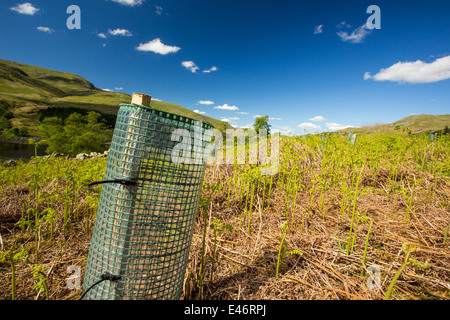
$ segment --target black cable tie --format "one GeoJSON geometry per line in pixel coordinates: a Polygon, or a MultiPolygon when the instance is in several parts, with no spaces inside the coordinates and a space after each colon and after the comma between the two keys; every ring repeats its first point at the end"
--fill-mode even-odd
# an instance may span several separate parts
{"type": "Polygon", "coordinates": [[[136,185],[137,183],[133,181],[128,180],[121,178],[116,178],[113,180],[99,181],[88,184],[88,188],[91,192],[95,192],[96,191],[92,188],[91,187],[95,185],[107,183],[119,183],[123,185],[136,185]]]}
{"type": "Polygon", "coordinates": [[[81,301],[84,297],[91,289],[99,284],[104,281],[107,280],[115,282],[121,279],[122,277],[118,275],[114,275],[108,272],[106,272],[101,275],[101,279],[96,282],[92,285],[84,292],[80,298],[81,301]]]}
{"type": "Polygon", "coordinates": [[[104,280],[117,281],[121,279],[121,276],[119,275],[115,275],[108,272],[105,272],[105,273],[101,275],[101,279],[104,280]]]}

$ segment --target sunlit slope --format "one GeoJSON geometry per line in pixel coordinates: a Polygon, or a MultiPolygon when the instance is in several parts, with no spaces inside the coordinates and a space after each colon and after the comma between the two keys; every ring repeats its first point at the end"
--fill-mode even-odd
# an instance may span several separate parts
{"type": "Polygon", "coordinates": [[[444,115],[433,115],[424,114],[420,115],[414,115],[406,117],[397,121],[393,123],[387,124],[370,125],[357,128],[348,128],[344,130],[341,130],[341,132],[363,132],[367,133],[378,132],[390,132],[403,129],[409,131],[410,129],[412,134],[427,133],[432,133],[444,130],[446,126],[450,127],[450,114],[444,115]]]}
{"type": "MultiPolygon", "coordinates": [[[[12,111],[15,117],[11,120],[14,126],[32,126],[37,124],[37,114],[39,110],[50,106],[57,107],[76,107],[105,113],[116,114],[121,103],[128,103],[132,100],[129,94],[117,92],[109,92],[96,88],[93,84],[82,77],[72,73],[56,71],[43,68],[0,59],[0,98],[15,103],[19,106],[12,111]]],[[[212,124],[217,128],[221,129],[232,128],[229,124],[216,119],[198,114],[189,109],[173,103],[153,100],[151,105],[153,108],[181,115],[212,124]]]]}

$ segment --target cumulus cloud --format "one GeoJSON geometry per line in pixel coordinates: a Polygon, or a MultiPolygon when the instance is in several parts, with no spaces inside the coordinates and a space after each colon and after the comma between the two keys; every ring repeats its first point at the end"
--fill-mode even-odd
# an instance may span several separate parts
{"type": "Polygon", "coordinates": [[[115,90],[123,90],[123,87],[115,87],[115,90]]]}
{"type": "Polygon", "coordinates": [[[235,110],[239,110],[240,109],[236,106],[230,106],[227,104],[223,104],[225,105],[219,106],[214,107],[214,109],[226,110],[235,111],[235,110]]]}
{"type": "Polygon", "coordinates": [[[246,115],[249,113],[247,112],[236,112],[237,114],[246,115]]]}
{"type": "Polygon", "coordinates": [[[197,110],[192,110],[196,113],[201,114],[206,114],[206,112],[197,110]]]}
{"type": "Polygon", "coordinates": [[[105,33],[98,33],[97,36],[101,38],[106,39],[107,37],[105,33]]]}
{"type": "Polygon", "coordinates": [[[372,30],[367,28],[367,24],[365,24],[359,27],[349,34],[348,32],[342,31],[337,32],[337,34],[341,39],[341,40],[345,42],[358,43],[362,43],[366,37],[370,34],[372,30]]]}
{"type": "Polygon", "coordinates": [[[305,122],[300,124],[296,127],[307,130],[320,129],[321,127],[321,126],[314,124],[310,122],[305,122]]]}
{"type": "Polygon", "coordinates": [[[182,63],[181,63],[183,67],[184,67],[193,73],[196,73],[199,68],[193,61],[182,61],[182,63]]]}
{"type": "Polygon", "coordinates": [[[129,30],[125,29],[122,29],[118,28],[113,30],[109,29],[108,32],[109,34],[115,36],[125,36],[129,37],[133,35],[132,34],[129,30]]]}
{"type": "Polygon", "coordinates": [[[33,15],[39,11],[41,9],[39,9],[35,7],[30,3],[24,3],[22,4],[18,4],[17,6],[9,8],[11,9],[9,10],[15,11],[21,14],[32,15],[33,15]]]}
{"type": "Polygon", "coordinates": [[[110,0],[112,1],[121,4],[121,5],[130,6],[132,7],[141,5],[143,2],[143,0],[110,0]]]}
{"type": "Polygon", "coordinates": [[[153,40],[146,43],[142,43],[135,49],[139,51],[144,51],[148,52],[149,51],[160,54],[165,55],[170,53],[174,53],[180,50],[182,48],[175,46],[171,46],[163,44],[159,38],[157,38],[153,40]]]}
{"type": "Polygon", "coordinates": [[[213,66],[211,68],[204,70],[203,69],[203,73],[209,73],[215,71],[219,70],[218,69],[217,67],[213,66]]]}
{"type": "Polygon", "coordinates": [[[113,92],[113,90],[109,89],[101,89],[104,91],[109,92],[113,92]]]}
{"type": "Polygon", "coordinates": [[[326,125],[327,128],[332,131],[341,130],[348,128],[353,128],[353,126],[349,125],[344,125],[337,123],[327,122],[326,125]]]}
{"type": "Polygon", "coordinates": [[[314,34],[318,34],[323,33],[323,27],[325,26],[321,25],[317,25],[319,26],[315,26],[314,33],[314,34]]]}
{"type": "Polygon", "coordinates": [[[324,117],[320,116],[318,116],[308,119],[309,121],[318,122],[323,122],[327,121],[324,117]]]}
{"type": "Polygon", "coordinates": [[[438,82],[443,80],[450,79],[450,56],[436,59],[434,62],[428,63],[418,60],[414,62],[399,62],[387,68],[382,69],[376,74],[372,76],[367,71],[364,76],[364,80],[372,79],[376,81],[389,81],[403,83],[410,83],[414,84],[438,82]]]}
{"type": "Polygon", "coordinates": [[[205,105],[213,105],[214,103],[214,101],[206,100],[202,100],[198,101],[198,104],[205,105]]]}
{"type": "Polygon", "coordinates": [[[37,30],[41,31],[42,32],[50,33],[54,32],[54,30],[49,28],[50,27],[44,27],[40,26],[36,28],[38,29],[37,30]]]}
{"type": "Polygon", "coordinates": [[[221,121],[229,123],[232,127],[237,127],[237,124],[234,122],[237,120],[239,120],[239,118],[233,117],[227,118],[223,118],[222,116],[221,121]]]}
{"type": "Polygon", "coordinates": [[[282,118],[270,117],[269,116],[269,120],[273,120],[278,121],[284,120],[282,118]]]}

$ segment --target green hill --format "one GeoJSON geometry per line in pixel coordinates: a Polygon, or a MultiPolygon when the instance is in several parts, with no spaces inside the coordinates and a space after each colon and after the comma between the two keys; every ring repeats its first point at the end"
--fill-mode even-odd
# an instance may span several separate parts
{"type": "MultiPolygon", "coordinates": [[[[96,111],[106,114],[116,114],[121,103],[131,103],[131,96],[125,93],[113,92],[108,92],[97,88],[90,82],[78,75],[71,73],[56,71],[43,68],[0,59],[0,100],[4,100],[14,107],[10,111],[14,115],[10,120],[13,127],[26,127],[33,130],[38,123],[38,110],[49,107],[72,107],[96,111]]],[[[210,123],[218,129],[223,130],[231,127],[228,123],[209,117],[198,114],[191,110],[174,103],[152,100],[151,106],[156,109],[173,113],[210,123]]]]}
{"type": "Polygon", "coordinates": [[[393,123],[387,124],[383,124],[369,125],[356,128],[349,128],[339,131],[342,132],[352,132],[356,133],[361,132],[369,133],[376,132],[391,132],[402,127],[408,130],[410,129],[412,134],[429,133],[433,133],[444,130],[446,126],[450,127],[450,114],[444,115],[433,115],[424,114],[420,115],[414,115],[406,117],[397,121],[393,123]]]}

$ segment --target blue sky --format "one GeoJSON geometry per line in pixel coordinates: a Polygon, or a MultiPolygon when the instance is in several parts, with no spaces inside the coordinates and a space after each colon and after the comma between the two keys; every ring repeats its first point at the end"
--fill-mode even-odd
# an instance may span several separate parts
{"type": "Polygon", "coordinates": [[[417,1],[377,0],[317,1],[189,0],[69,0],[2,0],[0,6],[0,58],[81,75],[99,88],[129,93],[140,92],[161,100],[175,103],[219,119],[225,119],[235,126],[242,127],[251,125],[257,115],[269,115],[272,127],[283,132],[297,133],[336,130],[344,127],[378,123],[390,123],[412,114],[449,114],[450,107],[450,2],[439,0],[417,1]],[[81,29],[67,29],[68,10],[69,5],[77,5],[81,11],[81,29]],[[371,14],[366,13],[369,5],[377,5],[381,11],[381,29],[368,29],[366,23],[371,14]]]}

